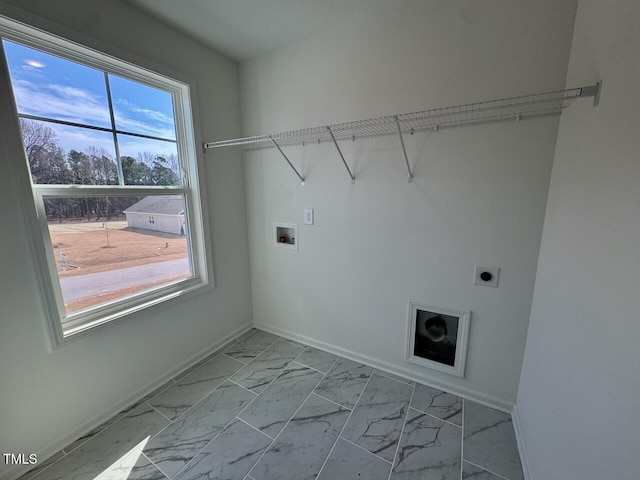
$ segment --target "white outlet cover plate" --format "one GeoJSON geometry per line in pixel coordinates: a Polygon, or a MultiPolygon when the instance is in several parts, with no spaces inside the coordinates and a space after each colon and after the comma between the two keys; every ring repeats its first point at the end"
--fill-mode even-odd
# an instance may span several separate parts
{"type": "Polygon", "coordinates": [[[491,287],[498,288],[498,283],[500,271],[500,267],[482,267],[474,266],[474,279],[473,281],[474,285],[486,286],[491,287]],[[492,279],[488,281],[482,280],[480,276],[484,272],[488,272],[492,274],[492,279]]]}
{"type": "Polygon", "coordinates": [[[314,223],[314,212],[312,208],[308,208],[304,209],[304,224],[307,225],[313,225],[314,223]]]}

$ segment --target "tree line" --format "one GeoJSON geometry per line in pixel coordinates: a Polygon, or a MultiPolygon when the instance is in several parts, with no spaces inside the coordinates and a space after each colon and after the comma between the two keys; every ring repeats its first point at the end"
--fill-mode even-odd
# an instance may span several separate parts
{"type": "MultiPolygon", "coordinates": [[[[20,119],[25,150],[33,184],[84,185],[118,185],[118,166],[116,161],[105,148],[89,147],[83,152],[73,149],[67,153],[60,147],[55,131],[43,123],[27,119],[20,119]]],[[[143,197],[109,197],[46,198],[44,202],[48,219],[57,219],[61,222],[65,219],[109,220],[122,215],[123,211],[143,197]]],[[[179,163],[175,154],[157,155],[147,152],[141,152],[136,158],[129,156],[120,156],[120,162],[125,185],[158,185],[162,186],[179,185],[179,163]]]]}

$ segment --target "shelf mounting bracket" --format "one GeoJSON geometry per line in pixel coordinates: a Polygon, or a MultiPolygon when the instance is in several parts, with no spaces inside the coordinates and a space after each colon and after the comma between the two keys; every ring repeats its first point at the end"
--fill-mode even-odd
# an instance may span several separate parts
{"type": "Polygon", "coordinates": [[[593,104],[594,107],[597,107],[599,103],[600,94],[602,86],[602,79],[592,86],[584,87],[580,88],[580,92],[579,97],[587,97],[592,96],[594,97],[593,104]]]}
{"type": "Polygon", "coordinates": [[[351,171],[341,151],[332,131],[330,127],[328,125],[326,128],[339,154],[346,169],[347,170],[353,185],[355,182],[355,177],[351,171]]]}
{"type": "Polygon", "coordinates": [[[268,136],[270,140],[284,158],[291,168],[295,173],[301,181],[301,185],[304,186],[305,180],[305,178],[301,176],[297,169],[294,166],[285,154],[277,143],[273,138],[272,136],[268,136]]]}
{"type": "Polygon", "coordinates": [[[394,116],[395,123],[403,154],[406,166],[408,173],[408,183],[413,183],[413,175],[411,171],[405,146],[401,130],[400,123],[398,116],[394,116]]]}

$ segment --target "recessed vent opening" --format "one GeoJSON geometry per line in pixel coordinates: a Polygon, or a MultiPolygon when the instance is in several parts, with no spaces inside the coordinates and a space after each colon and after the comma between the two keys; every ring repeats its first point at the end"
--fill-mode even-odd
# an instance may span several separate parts
{"type": "Polygon", "coordinates": [[[470,312],[468,311],[411,302],[409,312],[409,336],[407,344],[407,361],[419,365],[445,372],[458,376],[464,376],[464,372],[469,324],[470,312]]]}

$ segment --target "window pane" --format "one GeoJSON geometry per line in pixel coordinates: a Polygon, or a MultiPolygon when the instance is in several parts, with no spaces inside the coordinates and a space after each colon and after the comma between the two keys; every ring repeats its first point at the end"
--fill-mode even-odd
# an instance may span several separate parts
{"type": "Polygon", "coordinates": [[[113,134],[105,132],[27,119],[20,119],[24,143],[33,183],[38,184],[72,184],[95,185],[113,185],[118,184],[117,170],[113,140],[113,134]]]}
{"type": "Polygon", "coordinates": [[[182,184],[176,143],[172,142],[153,140],[118,134],[118,142],[125,185],[147,185],[178,186],[182,184]]]}
{"type": "Polygon", "coordinates": [[[167,92],[109,74],[109,80],[117,130],[176,140],[172,95],[167,92]]]}
{"type": "Polygon", "coordinates": [[[67,315],[88,308],[106,304],[157,287],[192,277],[187,221],[184,195],[153,195],[144,197],[121,196],[117,197],[85,197],[77,198],[45,197],[45,207],[53,251],[67,315]]]}
{"type": "Polygon", "coordinates": [[[3,41],[18,111],[22,114],[26,114],[100,127],[111,128],[111,124],[104,76],[103,72],[27,47],[8,41],[3,41]]]}

